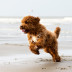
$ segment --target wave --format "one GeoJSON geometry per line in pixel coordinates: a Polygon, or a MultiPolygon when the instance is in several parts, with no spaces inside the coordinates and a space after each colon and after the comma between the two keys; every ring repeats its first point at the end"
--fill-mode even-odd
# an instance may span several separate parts
{"type": "MultiPolygon", "coordinates": [[[[69,23],[72,23],[72,17],[64,17],[64,18],[41,18],[41,20],[40,21],[41,23],[47,23],[48,24],[48,23],[64,23],[65,24],[66,23],[67,24],[69,22],[69,23]],[[65,22],[65,23],[64,23],[65,22]],[[67,23],[66,23],[67,22],[67,23]]],[[[21,23],[22,18],[0,18],[0,23],[10,23],[10,24],[13,24],[13,23],[21,23]]]]}
{"type": "MultiPolygon", "coordinates": [[[[22,18],[0,18],[0,44],[6,44],[4,43],[13,44],[22,44],[26,45],[24,44],[28,45],[27,35],[26,35],[20,31],[22,30],[19,29],[20,23],[22,18]]],[[[54,30],[57,26],[61,27],[62,30],[61,31],[60,38],[59,36],[59,41],[72,41],[72,30],[71,26],[72,28],[71,22],[72,24],[72,17],[68,18],[70,17],[67,17],[63,18],[41,18],[41,21],[40,22],[44,25],[45,25],[48,30],[53,31],[54,31],[54,30]]]]}
{"type": "Polygon", "coordinates": [[[21,22],[21,18],[0,18],[0,23],[20,23],[21,22]]]}

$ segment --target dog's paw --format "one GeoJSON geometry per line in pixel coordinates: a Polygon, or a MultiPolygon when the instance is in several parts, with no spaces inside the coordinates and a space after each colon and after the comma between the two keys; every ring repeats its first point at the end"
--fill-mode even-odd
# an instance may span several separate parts
{"type": "Polygon", "coordinates": [[[34,46],[30,46],[30,49],[32,53],[39,55],[39,53],[40,55],[39,50],[37,46],[32,47],[34,46]]]}
{"type": "Polygon", "coordinates": [[[55,57],[57,58],[53,59],[54,62],[61,62],[61,58],[59,57],[55,57]]]}
{"type": "Polygon", "coordinates": [[[56,57],[56,62],[61,62],[61,58],[59,56],[57,59],[56,57]]]}

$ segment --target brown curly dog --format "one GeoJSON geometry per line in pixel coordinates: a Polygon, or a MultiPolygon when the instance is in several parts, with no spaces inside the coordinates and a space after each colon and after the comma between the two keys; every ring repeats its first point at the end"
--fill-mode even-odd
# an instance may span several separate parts
{"type": "Polygon", "coordinates": [[[31,51],[35,54],[38,54],[39,56],[39,49],[45,49],[43,50],[47,53],[50,53],[52,55],[54,63],[55,62],[60,62],[61,60],[60,56],[58,54],[58,45],[57,38],[59,37],[60,29],[58,26],[55,31],[53,33],[47,30],[44,26],[39,23],[40,19],[39,17],[27,16],[23,18],[21,22],[23,23],[21,24],[20,28],[22,31],[23,32],[27,34],[28,35],[28,39],[29,41],[30,47],[29,47],[31,51]]]}

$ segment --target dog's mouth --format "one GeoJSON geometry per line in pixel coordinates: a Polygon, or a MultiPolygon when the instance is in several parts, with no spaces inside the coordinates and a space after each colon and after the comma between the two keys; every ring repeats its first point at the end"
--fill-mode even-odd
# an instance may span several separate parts
{"type": "Polygon", "coordinates": [[[20,30],[23,30],[21,31],[25,33],[25,34],[29,32],[29,30],[24,28],[23,26],[20,26],[20,30]]]}
{"type": "Polygon", "coordinates": [[[25,29],[22,29],[22,32],[25,32],[25,29]]]}
{"type": "Polygon", "coordinates": [[[22,29],[21,28],[22,32],[27,33],[28,33],[28,30],[22,29]]]}

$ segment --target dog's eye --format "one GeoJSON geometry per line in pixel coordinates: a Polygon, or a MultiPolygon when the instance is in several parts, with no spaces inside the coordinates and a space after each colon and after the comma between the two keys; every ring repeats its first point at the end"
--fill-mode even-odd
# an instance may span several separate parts
{"type": "Polygon", "coordinates": [[[27,20],[26,22],[25,20],[25,24],[28,24],[27,20]]]}

